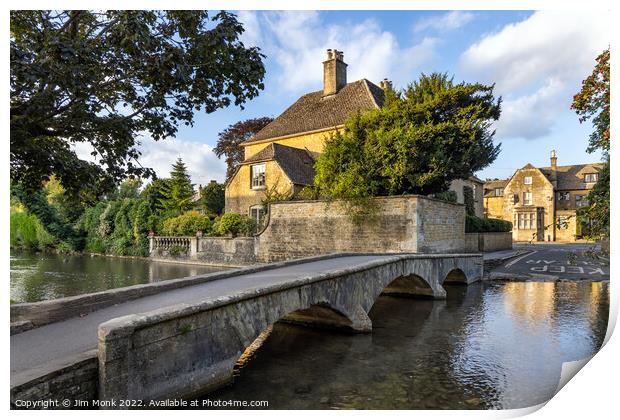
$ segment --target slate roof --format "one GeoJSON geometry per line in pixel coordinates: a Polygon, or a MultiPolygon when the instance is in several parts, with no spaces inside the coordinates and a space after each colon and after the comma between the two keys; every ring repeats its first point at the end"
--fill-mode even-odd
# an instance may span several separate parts
{"type": "MultiPolygon", "coordinates": [[[[557,166],[556,169],[557,185],[556,190],[582,190],[589,189],[588,185],[591,187],[591,184],[587,184],[584,181],[584,175],[587,173],[598,173],[604,165],[601,163],[594,163],[592,164],[583,164],[575,165],[557,166]]],[[[551,174],[552,170],[551,167],[544,167],[539,168],[546,177],[551,180],[551,174]]]]}
{"type": "Polygon", "coordinates": [[[384,93],[382,89],[365,78],[345,85],[338,93],[324,97],[323,90],[308,93],[302,96],[279,116],[261,130],[251,139],[241,144],[249,144],[264,140],[334,127],[342,125],[351,114],[361,110],[368,110],[382,107],[384,100],[384,93]]]}
{"type": "Polygon", "coordinates": [[[244,161],[243,163],[255,163],[272,160],[276,161],[287,176],[294,184],[301,185],[312,185],[315,173],[314,168],[314,160],[309,152],[304,149],[295,148],[275,143],[271,143],[254,155],[244,161]]]}
{"type": "Polygon", "coordinates": [[[508,184],[509,180],[510,179],[506,179],[504,180],[500,180],[488,181],[484,182],[484,197],[496,197],[495,190],[497,188],[503,188],[508,184]]]}

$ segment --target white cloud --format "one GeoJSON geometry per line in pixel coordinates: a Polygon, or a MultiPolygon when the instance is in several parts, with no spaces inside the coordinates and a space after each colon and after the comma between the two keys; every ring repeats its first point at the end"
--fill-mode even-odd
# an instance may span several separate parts
{"type": "Polygon", "coordinates": [[[474,13],[463,11],[452,11],[439,15],[421,19],[415,24],[414,29],[415,32],[421,32],[430,29],[440,31],[444,31],[458,29],[471,21],[474,17],[474,13]]]}
{"type": "Polygon", "coordinates": [[[252,11],[239,11],[237,15],[239,21],[243,23],[244,31],[240,38],[245,45],[249,47],[256,46],[260,46],[262,38],[262,34],[260,26],[256,12],[252,11]]]}
{"type": "MultiPolygon", "coordinates": [[[[220,182],[224,182],[226,169],[225,163],[217,157],[209,145],[175,138],[158,141],[154,141],[149,136],[141,140],[141,145],[137,148],[143,153],[139,160],[142,166],[154,169],[158,177],[168,177],[173,164],[179,156],[185,163],[193,183],[203,185],[214,179],[220,182]]],[[[90,154],[93,150],[89,143],[78,143],[73,147],[79,158],[97,163],[97,159],[90,154]]]]}
{"type": "Polygon", "coordinates": [[[322,83],[322,63],[325,59],[326,49],[335,48],[344,52],[345,61],[349,64],[347,77],[350,82],[364,77],[375,82],[387,77],[397,86],[414,78],[412,74],[416,68],[434,58],[437,38],[425,37],[412,47],[404,48],[399,45],[393,33],[382,29],[376,20],[368,19],[358,23],[325,24],[317,11],[286,11],[284,12],[266,12],[258,14],[246,14],[238,16],[242,22],[249,22],[252,28],[256,19],[260,22],[260,30],[263,50],[275,63],[279,68],[275,80],[275,88],[289,92],[300,93],[319,88],[322,83]]]}
{"type": "Polygon", "coordinates": [[[559,113],[569,110],[570,102],[564,94],[566,86],[557,79],[549,78],[540,89],[529,95],[523,95],[511,100],[504,101],[502,105],[502,116],[497,125],[497,137],[502,138],[521,137],[527,139],[533,139],[551,134],[553,126],[559,113]]]}
{"type": "Polygon", "coordinates": [[[507,25],[498,32],[487,35],[461,55],[460,65],[464,72],[474,79],[496,84],[496,93],[504,96],[503,111],[498,126],[498,135],[533,139],[550,134],[553,122],[559,115],[569,109],[571,97],[580,89],[580,83],[593,69],[595,57],[607,47],[610,42],[606,16],[583,12],[538,11],[520,22],[507,25]]]}

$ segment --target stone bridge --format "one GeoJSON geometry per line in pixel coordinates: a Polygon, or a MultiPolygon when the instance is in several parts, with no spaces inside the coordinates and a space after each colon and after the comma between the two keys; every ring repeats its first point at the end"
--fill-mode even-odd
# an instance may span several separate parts
{"type": "Polygon", "coordinates": [[[269,326],[279,321],[359,333],[370,333],[373,325],[367,314],[381,293],[404,296],[442,299],[447,295],[442,285],[449,282],[468,284],[482,278],[482,256],[469,254],[450,254],[444,255],[403,254],[397,255],[361,255],[333,257],[328,259],[272,264],[244,274],[244,270],[235,270],[214,279],[99,309],[88,315],[44,325],[11,337],[11,402],[19,398],[50,398],[57,395],[88,397],[71,377],[86,374],[80,369],[71,370],[68,360],[77,356],[77,363],[87,364],[79,355],[85,352],[98,363],[89,365],[96,374],[93,398],[110,401],[131,400],[145,401],[194,396],[214,389],[232,380],[233,368],[246,348],[269,326]],[[60,368],[63,383],[49,386],[58,376],[53,373],[60,368]]]}
{"type": "Polygon", "coordinates": [[[115,319],[99,325],[99,351],[100,399],[123,399],[154,400],[172,397],[186,397],[213,389],[231,381],[234,366],[243,352],[264,330],[277,321],[293,322],[311,326],[365,333],[372,331],[372,324],[367,314],[381,293],[445,299],[444,281],[466,283],[479,279],[481,268],[476,258],[453,256],[400,256],[385,258],[334,272],[307,277],[280,284],[193,304],[183,304],[150,312],[115,319]]]}

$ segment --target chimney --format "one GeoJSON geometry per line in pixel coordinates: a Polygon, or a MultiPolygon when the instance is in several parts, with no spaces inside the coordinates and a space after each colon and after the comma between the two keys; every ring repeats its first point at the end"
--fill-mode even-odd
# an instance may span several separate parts
{"type": "Polygon", "coordinates": [[[385,78],[381,81],[380,82],[380,88],[384,90],[384,91],[390,87],[391,87],[392,83],[386,78],[385,78]]]}
{"type": "Polygon", "coordinates": [[[343,60],[343,53],[335,49],[327,49],[327,59],[323,62],[324,68],[324,92],[323,96],[326,96],[335,94],[347,84],[346,71],[347,65],[343,60]]]}
{"type": "Polygon", "coordinates": [[[555,150],[552,150],[550,159],[551,167],[550,176],[550,180],[553,186],[557,188],[557,155],[555,150]]]}

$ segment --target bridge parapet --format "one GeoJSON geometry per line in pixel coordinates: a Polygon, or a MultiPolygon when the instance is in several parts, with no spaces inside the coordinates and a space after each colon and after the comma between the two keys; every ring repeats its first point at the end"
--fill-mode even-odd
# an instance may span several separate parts
{"type": "Polygon", "coordinates": [[[99,397],[104,400],[121,399],[155,400],[176,397],[187,397],[211,390],[231,381],[234,366],[245,349],[268,327],[278,321],[293,322],[307,325],[341,329],[353,332],[370,332],[373,326],[368,314],[380,293],[445,298],[445,290],[442,285],[446,280],[468,283],[481,279],[482,263],[480,255],[391,255],[369,263],[295,279],[286,283],[250,290],[195,304],[182,304],[146,313],[126,316],[103,323],[99,328],[99,397]]]}

